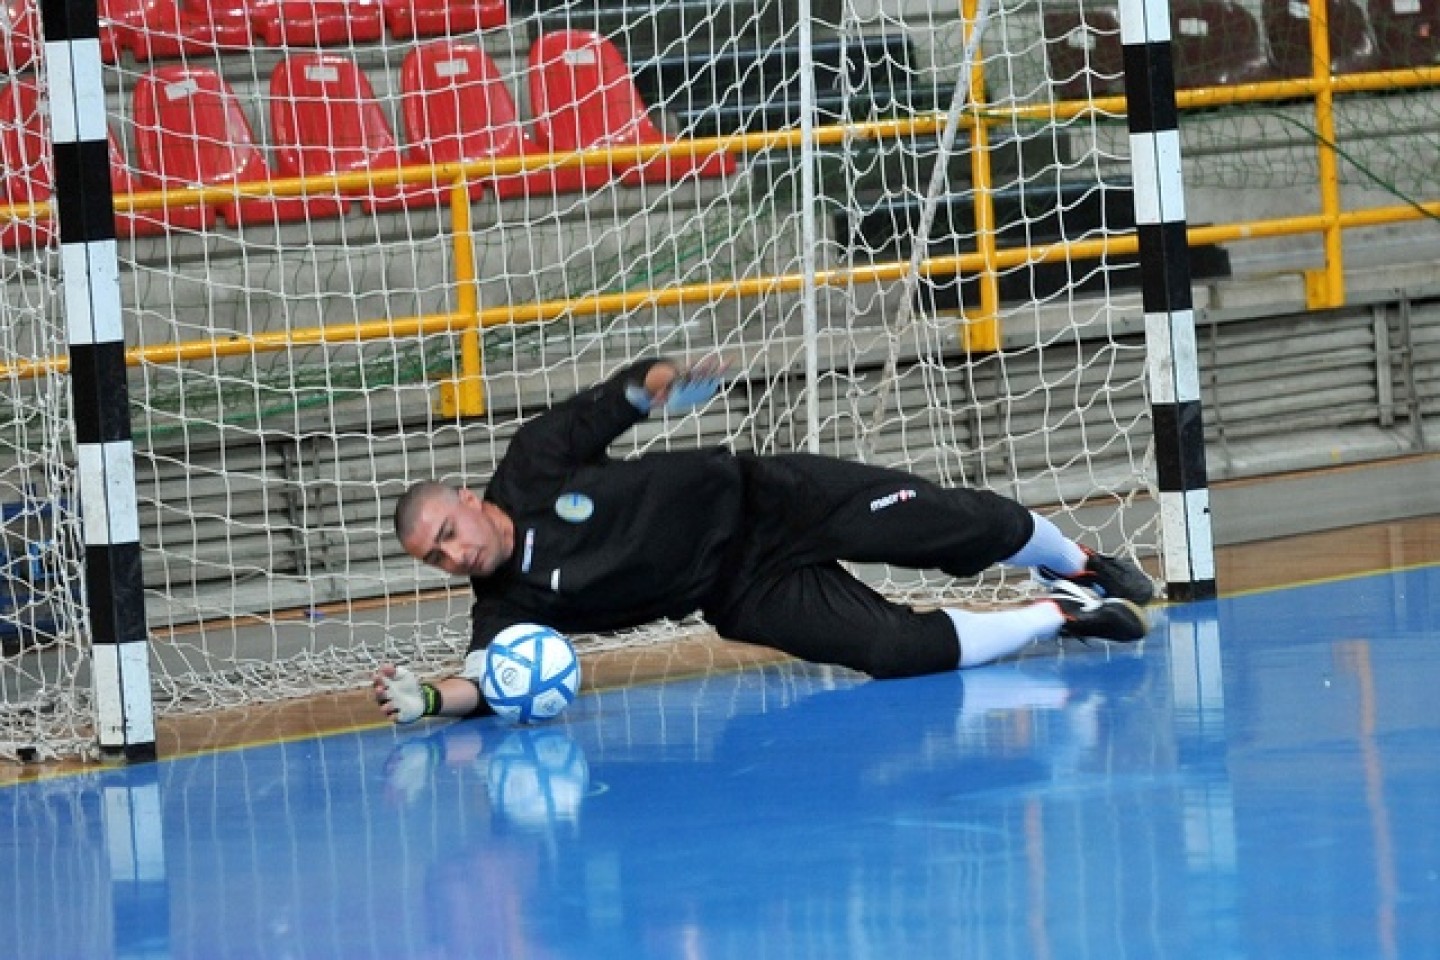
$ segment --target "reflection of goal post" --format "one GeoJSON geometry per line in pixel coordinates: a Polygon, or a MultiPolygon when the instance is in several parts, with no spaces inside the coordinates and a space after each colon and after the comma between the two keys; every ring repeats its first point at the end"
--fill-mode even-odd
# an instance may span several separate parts
{"type": "MultiPolygon", "coordinates": [[[[764,451],[808,448],[903,467],[947,483],[983,485],[1020,498],[1107,548],[1158,558],[1173,595],[1213,591],[1184,249],[1177,148],[1163,131],[1125,131],[1120,113],[1060,98],[1037,4],[968,4],[963,11],[844,0],[712,2],[647,8],[551,2],[449,39],[399,37],[387,5],[371,31],[358,4],[338,36],[298,19],[240,46],[182,22],[178,59],[138,62],[133,51],[155,47],[142,21],[102,25],[103,85],[112,157],[138,520],[155,708],[161,715],[360,686],[375,662],[402,659],[429,673],[452,669],[465,642],[466,592],[404,557],[389,532],[389,510],[406,485],[433,476],[482,484],[516,427],[550,403],[641,355],[725,353],[737,375],[733,389],[696,414],[646,424],[618,444],[617,455],[706,442],[764,451]],[[525,153],[481,156],[464,129],[483,88],[494,125],[512,108],[525,153]],[[455,88],[485,63],[499,86],[455,88]],[[594,135],[613,144],[576,157],[594,135]],[[1130,153],[1154,162],[1130,172],[1130,153]]],[[[62,256],[44,203],[68,155],[44,150],[57,82],[45,63],[0,91],[10,220],[4,228],[0,481],[5,531],[0,613],[0,756],[84,752],[95,740],[87,616],[95,575],[83,577],[84,438],[73,430],[72,378],[61,293],[62,256]]],[[[920,572],[864,570],[898,597],[1003,596],[1027,585],[1012,572],[961,585],[920,572]]],[[[586,645],[638,644],[699,627],[681,623],[586,645]]],[[[1126,24],[1126,44],[1165,43],[1126,24]]],[[[129,730],[119,748],[145,752],[129,730]]]]}

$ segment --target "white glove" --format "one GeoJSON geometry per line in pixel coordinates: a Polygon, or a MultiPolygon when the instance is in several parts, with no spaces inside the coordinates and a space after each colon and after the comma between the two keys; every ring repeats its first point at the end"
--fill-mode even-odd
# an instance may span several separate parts
{"type": "Polygon", "coordinates": [[[421,718],[425,713],[426,700],[419,679],[408,667],[394,667],[393,676],[388,676],[383,672],[377,673],[374,684],[376,700],[386,711],[395,722],[403,724],[411,723],[421,718]]]}

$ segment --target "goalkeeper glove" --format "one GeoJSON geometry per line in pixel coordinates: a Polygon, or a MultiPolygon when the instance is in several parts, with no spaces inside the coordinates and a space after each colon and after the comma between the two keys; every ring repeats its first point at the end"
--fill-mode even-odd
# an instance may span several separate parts
{"type": "MultiPolygon", "coordinates": [[[[724,364],[708,359],[678,374],[666,389],[663,408],[667,413],[679,414],[703,405],[718,393],[724,382],[724,364]]],[[[654,407],[654,397],[643,385],[633,384],[626,387],[625,393],[628,401],[642,414],[649,414],[654,407]]]]}
{"type": "Polygon", "coordinates": [[[442,698],[437,688],[430,684],[421,682],[408,667],[396,667],[391,675],[377,674],[375,682],[376,698],[383,708],[387,705],[392,708],[387,711],[395,722],[403,724],[411,723],[423,717],[438,714],[442,706],[442,698]]]}
{"type": "Polygon", "coordinates": [[[703,405],[718,393],[723,383],[723,379],[719,372],[699,371],[692,368],[673,381],[668,391],[664,407],[668,413],[681,413],[703,405]]]}

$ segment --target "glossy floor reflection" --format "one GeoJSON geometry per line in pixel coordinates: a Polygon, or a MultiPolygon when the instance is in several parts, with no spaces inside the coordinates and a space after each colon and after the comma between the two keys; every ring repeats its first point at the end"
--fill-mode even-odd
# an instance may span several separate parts
{"type": "Polygon", "coordinates": [[[793,663],[582,698],[560,724],[516,731],[490,719],[407,731],[371,730],[0,789],[0,876],[12,914],[0,953],[14,957],[983,958],[1408,958],[1440,955],[1440,566],[1169,608],[1141,648],[1073,647],[957,675],[874,684],[793,663]]]}

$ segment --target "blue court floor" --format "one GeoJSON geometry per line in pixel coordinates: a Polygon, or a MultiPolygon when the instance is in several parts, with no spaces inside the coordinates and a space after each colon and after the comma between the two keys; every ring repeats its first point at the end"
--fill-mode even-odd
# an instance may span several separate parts
{"type": "Polygon", "coordinates": [[[795,664],[582,697],[558,724],[519,730],[491,720],[350,733],[0,788],[0,885],[9,915],[0,931],[0,956],[19,958],[188,957],[203,958],[1026,958],[1440,958],[1440,566],[1167,608],[1150,640],[1137,647],[1067,645],[975,671],[911,681],[873,682],[795,664]]]}

